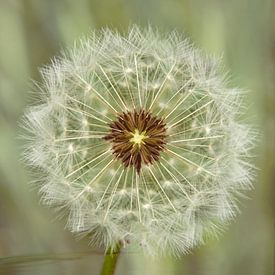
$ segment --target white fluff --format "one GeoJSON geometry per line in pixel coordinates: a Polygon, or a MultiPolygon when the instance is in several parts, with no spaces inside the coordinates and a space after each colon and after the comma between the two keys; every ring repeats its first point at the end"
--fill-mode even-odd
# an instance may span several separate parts
{"type": "Polygon", "coordinates": [[[134,25],[125,36],[107,29],[93,33],[87,38],[79,41],[72,49],[66,50],[60,58],[54,60],[51,65],[41,70],[43,82],[37,90],[43,102],[39,106],[30,107],[26,112],[23,123],[26,141],[25,159],[32,167],[42,169],[46,175],[37,181],[43,203],[53,207],[67,217],[67,228],[77,234],[89,234],[92,244],[108,247],[114,247],[118,241],[135,243],[150,254],[172,253],[177,255],[186,252],[195,245],[201,243],[206,234],[216,234],[237,211],[236,200],[240,193],[251,186],[253,167],[249,162],[249,151],[253,146],[254,134],[248,126],[239,124],[238,119],[242,106],[242,92],[238,89],[226,87],[225,78],[221,73],[219,62],[196,49],[183,37],[175,32],[163,36],[150,27],[142,31],[134,25]],[[169,134],[166,147],[159,161],[143,168],[139,177],[133,168],[125,168],[119,160],[114,159],[109,142],[102,139],[108,132],[110,122],[115,119],[115,114],[136,108],[150,110],[156,116],[162,117],[166,123],[169,134]]]}

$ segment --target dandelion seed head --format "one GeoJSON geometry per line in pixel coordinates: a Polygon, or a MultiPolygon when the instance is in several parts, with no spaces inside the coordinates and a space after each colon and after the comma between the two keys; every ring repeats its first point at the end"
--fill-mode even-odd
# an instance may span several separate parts
{"type": "Polygon", "coordinates": [[[26,146],[24,157],[31,167],[44,171],[46,176],[37,181],[42,202],[60,211],[67,219],[66,227],[75,234],[88,235],[92,245],[115,247],[118,242],[131,243],[141,248],[147,253],[155,255],[166,253],[178,255],[203,242],[206,236],[217,233],[238,211],[237,200],[243,191],[250,188],[254,173],[250,152],[255,143],[255,134],[250,127],[238,121],[244,110],[242,100],[243,94],[241,90],[227,86],[218,61],[195,48],[186,38],[175,32],[163,35],[152,28],[141,30],[134,25],[125,35],[106,29],[92,34],[64,52],[60,58],[53,60],[51,65],[41,70],[42,82],[37,93],[41,93],[41,105],[30,107],[26,112],[22,124],[26,146]]]}

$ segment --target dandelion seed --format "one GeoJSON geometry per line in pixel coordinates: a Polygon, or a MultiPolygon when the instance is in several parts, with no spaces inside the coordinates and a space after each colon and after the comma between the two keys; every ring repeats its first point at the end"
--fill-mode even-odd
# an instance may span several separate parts
{"type": "Polygon", "coordinates": [[[108,30],[96,33],[69,50],[42,71],[44,84],[39,91],[43,102],[38,106],[30,107],[26,112],[23,123],[26,141],[25,159],[32,166],[44,170],[48,176],[39,184],[43,202],[63,212],[68,218],[67,227],[76,234],[88,233],[91,243],[108,248],[116,248],[118,243],[132,243],[142,247],[146,253],[157,254],[166,252],[174,254],[184,253],[203,241],[205,233],[214,232],[234,216],[237,209],[236,201],[241,191],[250,188],[253,175],[253,166],[250,162],[249,150],[253,148],[254,132],[237,121],[242,106],[240,90],[227,88],[217,62],[191,46],[185,38],[176,33],[161,35],[150,28],[143,31],[133,26],[125,36],[108,30]]]}

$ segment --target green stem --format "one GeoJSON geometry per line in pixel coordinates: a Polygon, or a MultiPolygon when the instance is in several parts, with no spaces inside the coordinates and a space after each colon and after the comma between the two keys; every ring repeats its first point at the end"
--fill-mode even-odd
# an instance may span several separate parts
{"type": "Polygon", "coordinates": [[[106,253],[104,259],[103,266],[101,271],[101,275],[114,275],[117,263],[121,250],[122,247],[121,244],[118,244],[115,249],[116,250],[113,250],[109,248],[106,253]]]}

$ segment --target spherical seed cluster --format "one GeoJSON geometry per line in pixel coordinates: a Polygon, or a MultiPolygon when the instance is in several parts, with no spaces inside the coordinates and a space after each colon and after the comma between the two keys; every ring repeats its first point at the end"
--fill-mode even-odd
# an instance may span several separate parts
{"type": "Polygon", "coordinates": [[[93,34],[79,43],[41,71],[43,83],[38,85],[39,105],[31,107],[26,111],[24,122],[26,144],[25,157],[30,165],[45,173],[37,182],[43,203],[55,207],[68,217],[67,226],[73,233],[89,235],[92,244],[114,247],[119,242],[138,244],[149,254],[170,253],[183,253],[202,241],[206,234],[213,233],[229,219],[233,217],[237,209],[236,197],[251,184],[253,167],[249,162],[249,151],[253,144],[254,135],[248,127],[237,122],[241,109],[241,92],[237,89],[227,88],[217,62],[196,49],[185,39],[176,33],[162,35],[150,28],[143,31],[133,26],[125,36],[108,30],[93,34]]]}

